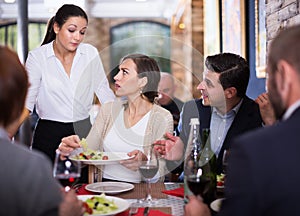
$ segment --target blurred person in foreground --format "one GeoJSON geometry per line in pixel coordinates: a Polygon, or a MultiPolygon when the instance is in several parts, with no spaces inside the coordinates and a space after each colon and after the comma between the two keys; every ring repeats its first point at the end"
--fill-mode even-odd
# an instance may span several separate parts
{"type": "MultiPolygon", "coordinates": [[[[300,148],[299,142],[300,138],[299,130],[300,114],[300,57],[299,53],[300,47],[300,24],[281,31],[271,43],[268,56],[267,71],[267,85],[268,95],[276,116],[279,121],[274,125],[260,130],[256,130],[241,136],[234,140],[229,160],[228,173],[225,190],[226,196],[225,202],[223,201],[219,215],[238,216],[251,216],[270,215],[274,216],[289,215],[300,215],[299,202],[299,196],[300,190],[297,186],[300,178],[300,174],[298,171],[300,160],[299,156],[300,148]]],[[[189,203],[185,208],[185,215],[190,216],[196,215],[199,216],[210,215],[208,207],[195,197],[191,197],[189,203]]]]}
{"type": "Polygon", "coordinates": [[[82,202],[78,200],[73,190],[65,193],[58,182],[52,175],[52,166],[49,159],[40,153],[35,151],[31,151],[23,145],[19,143],[12,143],[9,135],[7,131],[14,132],[15,127],[13,126],[18,120],[24,108],[25,99],[29,85],[26,70],[20,62],[16,53],[6,47],[0,46],[0,117],[0,172],[1,180],[0,189],[1,193],[0,198],[1,206],[0,211],[0,215],[21,216],[78,216],[83,214],[84,210],[82,206],[82,202]]]}
{"type": "Polygon", "coordinates": [[[260,112],[258,104],[247,96],[246,93],[249,81],[250,73],[247,61],[241,56],[231,53],[222,53],[206,57],[205,63],[206,68],[203,74],[203,81],[201,81],[197,88],[201,93],[201,99],[194,99],[185,103],[183,107],[178,128],[181,128],[180,137],[173,136],[170,134],[166,134],[167,140],[158,141],[154,144],[160,144],[154,147],[163,154],[166,159],[171,160],[175,160],[174,163],[178,163],[177,159],[184,160],[184,152],[187,145],[190,129],[190,118],[198,118],[200,123],[200,135],[203,128],[210,128],[211,146],[217,157],[217,172],[219,175],[222,171],[222,163],[223,151],[231,148],[231,140],[235,137],[245,132],[263,126],[263,121],[260,112]]]}
{"type": "MultiPolygon", "coordinates": [[[[142,178],[137,166],[136,166],[138,158],[145,156],[144,154],[152,148],[152,143],[158,139],[163,139],[166,132],[172,133],[173,129],[173,119],[171,113],[155,103],[158,96],[158,85],[160,78],[160,70],[156,61],[152,58],[143,54],[129,54],[122,58],[119,65],[119,71],[114,77],[115,83],[116,95],[121,98],[128,98],[125,100],[118,100],[102,105],[94,123],[86,139],[88,148],[108,152],[127,152],[129,156],[134,156],[133,158],[122,162],[116,165],[105,165],[103,169],[103,176],[104,180],[113,180],[137,183],[141,182],[142,178]]],[[[76,134],[62,139],[58,149],[66,154],[70,154],[73,150],[81,147],[80,140],[76,134]]],[[[164,159],[161,159],[159,165],[159,171],[154,179],[163,181],[166,173],[164,159]]]]}

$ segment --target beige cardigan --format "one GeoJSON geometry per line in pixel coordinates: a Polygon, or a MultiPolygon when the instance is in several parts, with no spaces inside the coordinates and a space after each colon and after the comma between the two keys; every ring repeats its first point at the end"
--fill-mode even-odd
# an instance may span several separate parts
{"type": "MultiPolygon", "coordinates": [[[[122,108],[127,102],[119,100],[115,100],[114,102],[110,102],[102,105],[94,123],[87,137],[88,147],[92,149],[97,150],[103,151],[103,141],[107,134],[110,130],[118,115],[122,108]]],[[[154,104],[151,110],[149,120],[146,129],[144,139],[143,141],[144,151],[147,151],[148,147],[156,140],[164,139],[164,133],[173,131],[173,118],[170,112],[163,108],[158,105],[154,104]]],[[[160,181],[164,181],[164,176],[167,172],[164,159],[160,159],[159,169],[160,177],[161,175],[160,181]]]]}

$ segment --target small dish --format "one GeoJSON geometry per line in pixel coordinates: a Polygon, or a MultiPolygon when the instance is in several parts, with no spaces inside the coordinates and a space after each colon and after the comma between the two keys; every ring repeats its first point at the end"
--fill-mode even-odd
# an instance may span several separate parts
{"type": "Polygon", "coordinates": [[[110,194],[115,194],[131,190],[134,188],[134,185],[129,183],[121,182],[98,182],[90,184],[89,184],[85,186],[85,189],[92,192],[110,194]]]}
{"type": "Polygon", "coordinates": [[[221,198],[214,200],[210,205],[211,209],[215,211],[215,212],[219,212],[222,204],[222,202],[224,199],[225,198],[221,198]]]}

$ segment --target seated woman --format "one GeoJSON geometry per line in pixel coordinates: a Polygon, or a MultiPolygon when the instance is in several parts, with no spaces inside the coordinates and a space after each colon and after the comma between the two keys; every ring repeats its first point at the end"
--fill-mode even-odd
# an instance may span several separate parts
{"type": "MultiPolygon", "coordinates": [[[[94,123],[86,139],[88,148],[108,152],[128,152],[128,156],[135,156],[116,165],[105,165],[103,169],[103,178],[107,179],[137,183],[141,181],[141,176],[138,170],[136,163],[139,157],[143,156],[143,153],[150,149],[155,140],[163,139],[165,132],[173,132],[173,119],[171,113],[155,103],[158,94],[157,90],[160,79],[160,70],[155,60],[145,55],[139,54],[130,54],[121,59],[118,74],[114,77],[115,83],[115,92],[118,97],[127,99],[125,100],[118,100],[102,105],[94,123]]],[[[81,147],[79,137],[75,135],[63,138],[59,146],[59,150],[67,154],[77,148],[81,147]]],[[[160,181],[163,181],[166,173],[165,163],[164,159],[160,159],[159,172],[160,181]]]]}

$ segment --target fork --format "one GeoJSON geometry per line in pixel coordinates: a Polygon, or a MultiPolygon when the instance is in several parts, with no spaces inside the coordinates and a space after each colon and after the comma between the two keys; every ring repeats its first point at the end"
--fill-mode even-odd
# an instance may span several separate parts
{"type": "Polygon", "coordinates": [[[129,212],[129,216],[132,216],[138,212],[138,207],[134,206],[131,206],[129,212]]]}

